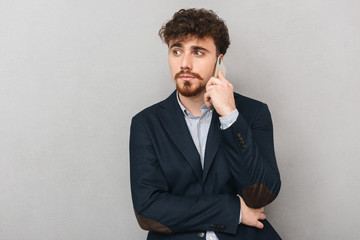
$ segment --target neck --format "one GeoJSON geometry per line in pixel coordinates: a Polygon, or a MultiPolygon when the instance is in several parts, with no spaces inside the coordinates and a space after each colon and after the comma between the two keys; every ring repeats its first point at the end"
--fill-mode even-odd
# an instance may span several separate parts
{"type": "Polygon", "coordinates": [[[182,104],[192,115],[196,116],[200,116],[201,114],[201,106],[204,105],[204,97],[205,91],[200,93],[195,96],[189,97],[183,96],[182,94],[178,93],[179,95],[179,99],[182,104]]]}

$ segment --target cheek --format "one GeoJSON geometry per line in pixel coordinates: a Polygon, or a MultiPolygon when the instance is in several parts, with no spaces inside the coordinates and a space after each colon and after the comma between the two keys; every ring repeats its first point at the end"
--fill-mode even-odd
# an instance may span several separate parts
{"type": "Polygon", "coordinates": [[[169,60],[168,62],[171,74],[173,77],[176,73],[176,69],[175,65],[173,61],[169,60]]]}
{"type": "Polygon", "coordinates": [[[202,62],[201,65],[203,71],[205,72],[209,72],[213,71],[213,70],[215,66],[216,62],[215,62],[211,60],[209,60],[202,62]]]}
{"type": "Polygon", "coordinates": [[[213,75],[215,64],[215,63],[213,64],[212,62],[208,62],[206,63],[208,64],[204,65],[203,70],[204,77],[206,77],[208,79],[212,77],[213,75]]]}
{"type": "Polygon", "coordinates": [[[179,59],[173,57],[169,57],[168,60],[169,65],[171,69],[177,69],[175,68],[179,67],[180,61],[179,63],[179,59]]]}

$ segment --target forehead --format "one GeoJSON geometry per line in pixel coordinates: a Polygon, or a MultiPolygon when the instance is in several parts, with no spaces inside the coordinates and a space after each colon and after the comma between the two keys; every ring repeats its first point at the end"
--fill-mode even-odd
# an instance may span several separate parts
{"type": "Polygon", "coordinates": [[[173,39],[169,41],[169,47],[177,43],[180,43],[184,48],[189,47],[197,46],[205,48],[210,51],[215,51],[216,49],[216,47],[213,38],[208,36],[201,38],[199,38],[195,36],[187,36],[187,37],[179,39],[173,39]]]}

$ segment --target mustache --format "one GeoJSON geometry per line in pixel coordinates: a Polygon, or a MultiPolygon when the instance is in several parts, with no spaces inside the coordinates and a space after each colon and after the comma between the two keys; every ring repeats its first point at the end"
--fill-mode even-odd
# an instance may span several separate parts
{"type": "Polygon", "coordinates": [[[185,74],[190,75],[201,80],[203,80],[203,79],[199,74],[188,71],[185,71],[183,70],[181,71],[177,73],[176,72],[175,79],[178,79],[180,76],[181,75],[185,74]]]}

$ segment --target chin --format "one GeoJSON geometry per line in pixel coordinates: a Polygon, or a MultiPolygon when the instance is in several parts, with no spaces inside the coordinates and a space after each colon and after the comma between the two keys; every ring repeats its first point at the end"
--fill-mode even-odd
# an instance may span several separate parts
{"type": "Polygon", "coordinates": [[[202,92],[205,88],[205,86],[197,85],[199,86],[194,86],[194,84],[190,82],[186,81],[188,82],[180,83],[176,82],[176,88],[178,92],[182,95],[186,97],[192,97],[197,95],[202,92]]]}

